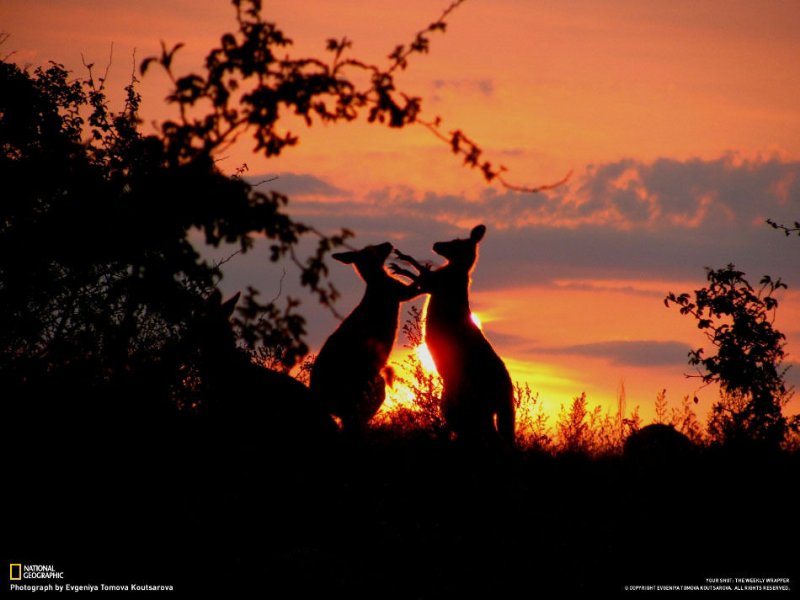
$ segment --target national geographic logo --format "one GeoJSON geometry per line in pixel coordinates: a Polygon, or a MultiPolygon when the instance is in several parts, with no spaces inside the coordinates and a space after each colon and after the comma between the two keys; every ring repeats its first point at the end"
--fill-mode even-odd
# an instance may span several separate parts
{"type": "Polygon", "coordinates": [[[52,579],[64,579],[64,573],[56,570],[54,565],[42,564],[30,564],[10,563],[9,581],[52,579]]]}
{"type": "Polygon", "coordinates": [[[174,585],[154,585],[147,583],[126,583],[118,585],[102,584],[81,584],[63,583],[64,573],[56,570],[53,564],[32,564],[10,563],[9,570],[9,591],[14,592],[93,592],[97,591],[152,592],[171,592],[175,591],[174,585]]]}

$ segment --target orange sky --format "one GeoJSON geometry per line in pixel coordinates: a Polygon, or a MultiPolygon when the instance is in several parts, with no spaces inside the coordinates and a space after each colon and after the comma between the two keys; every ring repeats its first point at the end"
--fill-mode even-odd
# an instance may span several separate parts
{"type": "MultiPolygon", "coordinates": [[[[671,359],[678,345],[695,346],[704,342],[689,320],[662,306],[666,291],[688,291],[704,285],[703,267],[737,263],[756,281],[764,273],[783,276],[796,291],[800,240],[787,240],[762,225],[767,215],[787,221],[800,218],[800,114],[800,3],[726,0],[697,2],[469,0],[451,16],[447,34],[433,36],[431,54],[415,58],[399,82],[404,89],[423,98],[423,116],[442,116],[446,128],[462,128],[486,150],[488,159],[505,164],[514,183],[535,185],[560,179],[569,169],[575,172],[570,184],[546,196],[522,197],[487,188],[477,174],[465,171],[441,143],[421,127],[397,131],[361,124],[300,129],[301,144],[269,163],[251,154],[247,143],[230,152],[226,162],[232,168],[247,161],[251,173],[282,173],[279,182],[294,194],[297,213],[326,228],[349,226],[359,234],[355,245],[388,240],[427,260],[431,242],[462,234],[479,221],[490,225],[473,287],[474,308],[517,379],[526,379],[552,408],[585,390],[591,399],[612,405],[619,381],[624,380],[630,407],[639,403],[649,416],[656,393],[664,387],[675,404],[695,390],[696,381],[685,381],[685,351],[671,359]]],[[[196,68],[219,35],[233,28],[233,10],[225,0],[111,2],[96,0],[5,0],[0,6],[0,29],[12,35],[3,50],[20,63],[40,64],[52,58],[81,73],[81,53],[102,70],[115,43],[110,89],[120,89],[127,82],[134,47],[139,59],[158,52],[159,41],[187,43],[178,60],[179,69],[196,68]]],[[[326,38],[346,36],[354,41],[353,54],[376,63],[438,15],[442,7],[427,0],[304,2],[267,2],[267,14],[296,42],[292,55],[321,54],[326,38]]],[[[269,290],[263,255],[233,263],[227,281],[232,290],[249,283],[269,290]]],[[[144,116],[148,123],[169,115],[162,102],[166,79],[155,71],[143,80],[144,116]]],[[[777,324],[788,334],[790,354],[800,338],[800,295],[784,294],[777,324]]],[[[343,312],[357,301],[361,286],[349,268],[331,267],[335,280],[344,289],[343,312]]],[[[312,339],[317,345],[335,323],[308,303],[312,339]]],[[[706,390],[701,402],[707,407],[714,395],[706,390]]]]}

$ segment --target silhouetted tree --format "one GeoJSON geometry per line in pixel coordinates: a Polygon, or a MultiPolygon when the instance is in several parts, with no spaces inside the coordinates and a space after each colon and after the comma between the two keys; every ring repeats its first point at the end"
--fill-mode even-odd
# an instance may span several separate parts
{"type": "Polygon", "coordinates": [[[775,280],[766,275],[762,278],[758,289],[753,288],[743,274],[730,264],[719,270],[708,269],[707,278],[710,286],[695,291],[693,295],[668,293],[664,305],[676,304],[682,313],[696,318],[698,326],[717,350],[716,354],[706,356],[703,347],[689,352],[689,363],[699,367],[699,375],[705,384],[718,383],[723,393],[723,400],[713,406],[709,422],[710,434],[718,440],[729,444],[754,443],[769,447],[777,447],[785,437],[788,423],[781,410],[792,394],[785,384],[786,369],[781,367],[784,356],[785,335],[772,326],[778,303],[774,293],[787,286],[779,279],[775,280]]]}
{"type": "MultiPolygon", "coordinates": [[[[435,21],[417,33],[410,44],[396,46],[383,68],[350,56],[351,40],[328,40],[325,59],[288,57],[289,37],[262,16],[260,0],[233,0],[237,28],[208,53],[201,73],[175,74],[172,63],[181,43],[141,62],[141,75],[154,64],[161,65],[173,84],[167,102],[176,107],[176,118],[165,121],[156,135],[144,135],[140,130],[136,73],[132,74],[122,111],[110,110],[105,91],[105,76],[97,78],[88,64],[88,77],[76,81],[59,63],[29,71],[5,60],[0,63],[0,172],[6,189],[0,211],[0,375],[7,386],[22,385],[66,368],[86,383],[102,383],[152,362],[163,363],[185,331],[186,323],[223,276],[220,267],[205,260],[189,238],[200,235],[207,245],[237,244],[242,252],[252,249],[255,237],[266,238],[272,262],[287,260],[298,267],[300,282],[324,305],[330,306],[338,293],[327,277],[326,257],[352,234],[346,228],[331,235],[320,232],[290,216],[286,195],[257,190],[238,174],[230,177],[216,163],[233,142],[251,137],[255,152],[271,158],[299,142],[297,135],[282,128],[286,114],[299,115],[306,123],[351,121],[360,117],[398,129],[417,122],[429,127],[489,181],[528,191],[543,189],[509,185],[503,178],[504,169],[481,159],[481,149],[460,131],[442,134],[439,123],[420,120],[421,99],[401,92],[393,80],[415,54],[428,52],[430,34],[446,30],[445,18],[464,0],[455,0],[435,21]],[[299,253],[300,240],[316,237],[316,246],[307,256],[299,253]]],[[[270,356],[288,368],[306,353],[305,326],[296,297],[262,301],[254,288],[245,292],[237,323],[243,340],[250,348],[270,347],[281,356],[270,356]]]]}
{"type": "MultiPolygon", "coordinates": [[[[385,71],[344,56],[350,40],[328,41],[331,60],[278,58],[291,41],[273,24],[262,19],[258,0],[235,0],[238,30],[222,37],[220,45],[208,54],[205,73],[176,77],[172,72],[173,47],[158,59],[175,83],[168,100],[178,107],[179,119],[165,122],[159,135],[144,135],[139,131],[137,80],[132,76],[122,111],[112,112],[107,102],[104,77],[96,78],[88,64],[88,78],[76,81],[62,65],[55,63],[30,71],[6,61],[0,62],[0,172],[5,190],[0,209],[0,370],[6,386],[21,385],[65,369],[80,370],[85,382],[98,383],[160,353],[181,336],[187,320],[221,278],[221,270],[201,257],[189,239],[192,232],[201,232],[207,244],[238,243],[242,252],[250,249],[257,234],[269,240],[272,261],[288,258],[299,267],[301,283],[327,305],[338,295],[326,278],[325,256],[351,234],[346,230],[326,236],[289,217],[285,195],[259,192],[239,176],[228,177],[217,168],[216,159],[241,133],[252,133],[257,151],[273,157],[297,142],[297,137],[278,128],[287,111],[328,122],[353,119],[365,108],[368,120],[401,127],[414,121],[420,102],[395,90],[392,73],[405,68],[411,53],[428,51],[427,33],[446,28],[443,20],[456,3],[409,45],[396,48],[385,71]],[[350,67],[372,74],[367,90],[361,90],[342,73],[350,67]],[[310,233],[318,237],[317,249],[306,258],[297,254],[299,240],[310,233]]],[[[297,312],[298,300],[288,297],[285,307],[259,300],[255,289],[245,295],[240,323],[245,341],[282,348],[281,360],[290,365],[308,351],[303,341],[305,322],[297,312]]],[[[154,59],[142,62],[142,74],[154,59]]]]}
{"type": "MultiPolygon", "coordinates": [[[[222,276],[218,268],[201,257],[189,239],[192,231],[201,230],[209,244],[237,241],[246,249],[259,231],[283,249],[293,246],[304,229],[281,211],[287,200],[279,195],[258,193],[242,180],[225,176],[216,168],[211,155],[188,162],[172,161],[168,139],[140,135],[137,115],[140,99],[131,80],[122,112],[110,112],[101,79],[71,81],[65,67],[54,63],[30,73],[10,63],[2,63],[0,106],[0,173],[6,186],[0,217],[0,365],[7,384],[21,384],[64,369],[80,370],[86,383],[98,383],[160,353],[181,335],[187,319],[222,276]]],[[[278,330],[289,349],[287,360],[305,352],[302,321],[293,316],[291,301],[287,309],[269,314],[269,330],[278,330]]],[[[315,263],[302,266],[307,279],[321,268],[315,263]]],[[[340,236],[324,240],[331,246],[342,241],[340,236]]]]}

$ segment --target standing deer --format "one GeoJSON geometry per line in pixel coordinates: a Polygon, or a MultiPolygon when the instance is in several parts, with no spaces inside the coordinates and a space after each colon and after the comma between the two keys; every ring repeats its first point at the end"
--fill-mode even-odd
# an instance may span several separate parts
{"type": "Polygon", "coordinates": [[[384,268],[384,262],[394,248],[389,242],[378,245],[371,245],[357,251],[333,254],[333,258],[345,264],[351,264],[367,285],[362,300],[329,337],[318,354],[311,373],[310,388],[313,395],[318,398],[330,413],[341,419],[343,432],[359,434],[381,406],[385,397],[385,383],[383,373],[397,333],[400,303],[421,294],[416,285],[408,285],[390,276],[384,268]]]}
{"type": "Polygon", "coordinates": [[[219,442],[250,452],[266,447],[283,449],[310,448],[333,437],[337,433],[333,420],[312,397],[307,387],[289,375],[268,369],[252,362],[249,355],[237,347],[235,335],[229,320],[239,298],[239,294],[224,302],[219,291],[215,290],[194,317],[189,329],[188,343],[196,348],[195,366],[202,382],[199,399],[201,410],[219,442]]]}
{"type": "Polygon", "coordinates": [[[414,273],[393,264],[393,272],[409,278],[420,286],[422,292],[430,294],[426,312],[425,341],[443,382],[442,411],[448,425],[458,438],[468,442],[491,443],[498,438],[513,447],[515,414],[512,382],[505,365],[473,320],[469,304],[470,274],[477,260],[478,244],[485,235],[486,227],[478,224],[471,232],[469,238],[435,243],[433,251],[447,259],[446,264],[434,270],[421,264],[410,256],[397,252],[398,258],[412,265],[419,273],[414,273]]]}

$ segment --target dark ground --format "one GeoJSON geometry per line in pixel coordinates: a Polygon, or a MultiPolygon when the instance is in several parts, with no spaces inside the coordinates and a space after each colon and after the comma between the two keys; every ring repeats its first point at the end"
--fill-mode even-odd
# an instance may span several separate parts
{"type": "Polygon", "coordinates": [[[250,591],[277,598],[312,597],[433,598],[462,596],[499,598],[592,597],[602,592],[625,594],[624,585],[702,585],[711,577],[792,577],[797,589],[799,522],[796,516],[798,455],[749,456],[707,452],[679,460],[637,461],[614,457],[594,460],[579,456],[547,456],[529,452],[492,455],[414,436],[298,448],[266,428],[257,448],[194,423],[139,417],[107,419],[50,411],[46,414],[16,413],[4,418],[5,472],[3,551],[8,562],[54,564],[70,582],[171,584],[180,592],[210,592],[237,598],[250,591]]]}

